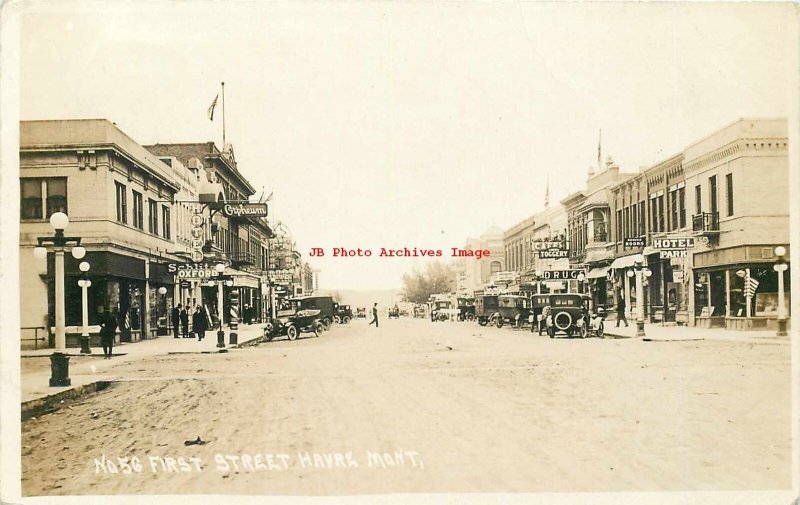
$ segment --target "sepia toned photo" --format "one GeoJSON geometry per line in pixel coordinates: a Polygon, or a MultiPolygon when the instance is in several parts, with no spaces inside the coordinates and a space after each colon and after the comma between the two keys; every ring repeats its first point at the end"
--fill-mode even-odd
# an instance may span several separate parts
{"type": "Polygon", "coordinates": [[[790,3],[598,2],[51,2],[3,3],[1,21],[2,163],[2,503],[340,503],[793,503],[798,496],[796,333],[798,209],[798,10],[790,3]]]}

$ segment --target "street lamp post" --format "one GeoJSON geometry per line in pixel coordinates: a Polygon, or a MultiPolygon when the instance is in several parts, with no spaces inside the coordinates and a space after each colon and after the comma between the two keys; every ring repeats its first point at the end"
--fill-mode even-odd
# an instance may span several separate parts
{"type": "MultiPolygon", "coordinates": [[[[224,274],[225,265],[222,263],[218,263],[214,266],[218,276],[208,284],[213,287],[215,284],[218,288],[218,305],[219,327],[217,333],[217,348],[225,348],[225,337],[223,328],[224,314],[224,295],[223,286],[233,287],[233,281],[231,277],[224,274]]],[[[231,328],[230,344],[235,345],[238,341],[238,335],[235,333],[238,328],[238,320],[234,317],[231,321],[230,330],[231,328]]],[[[236,298],[236,308],[238,312],[238,298],[236,298]]],[[[233,292],[232,294],[232,305],[234,301],[233,292]]]]}
{"type": "Polygon", "coordinates": [[[782,246],[776,247],[774,252],[778,259],[773,268],[777,273],[778,277],[778,304],[777,313],[778,317],[777,322],[778,327],[777,332],[777,336],[787,336],[787,326],[784,296],[784,272],[788,269],[788,265],[785,260],[786,248],[782,246]]]}
{"type": "Polygon", "coordinates": [[[584,284],[585,276],[582,272],[577,275],[578,287],[578,292],[583,294],[584,290],[584,284]]]}
{"type": "Polygon", "coordinates": [[[50,223],[56,235],[52,236],[37,237],[38,246],[34,250],[34,254],[37,258],[46,259],[48,250],[44,245],[51,245],[54,254],[55,294],[55,350],[51,356],[51,375],[49,383],[51,387],[58,387],[69,386],[71,382],[69,375],[69,358],[66,353],[65,303],[64,254],[67,248],[71,246],[71,254],[76,259],[82,259],[87,251],[80,245],[81,237],[68,237],[63,234],[69,223],[69,217],[62,212],[56,212],[50,216],[50,223]]]}
{"type": "Polygon", "coordinates": [[[534,272],[534,280],[536,281],[537,285],[537,294],[542,294],[542,282],[543,272],[538,270],[534,272]]]}
{"type": "Polygon", "coordinates": [[[644,323],[643,282],[643,276],[651,277],[652,273],[650,270],[644,267],[644,256],[641,254],[637,254],[634,258],[634,270],[628,270],[628,276],[631,277],[636,276],[636,294],[637,300],[636,323],[636,337],[645,337],[644,323]]]}
{"type": "Polygon", "coordinates": [[[78,281],[78,285],[81,287],[82,293],[82,332],[80,340],[81,347],[80,352],[82,354],[91,354],[90,339],[88,328],[88,289],[92,283],[87,277],[87,273],[90,268],[90,264],[84,261],[79,264],[79,270],[83,273],[82,278],[78,281]]]}

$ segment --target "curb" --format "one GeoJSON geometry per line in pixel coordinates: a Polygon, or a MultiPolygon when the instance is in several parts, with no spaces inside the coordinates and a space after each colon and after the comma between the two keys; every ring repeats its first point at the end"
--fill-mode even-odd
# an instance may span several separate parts
{"type": "Polygon", "coordinates": [[[697,341],[702,341],[707,339],[700,337],[695,337],[673,338],[661,338],[645,337],[641,340],[648,342],[674,342],[697,341]]]}
{"type": "Polygon", "coordinates": [[[88,394],[104,390],[109,387],[112,381],[108,381],[104,380],[69,388],[69,389],[40,398],[21,403],[21,421],[23,422],[31,418],[54,412],[62,407],[61,402],[70,399],[75,399],[88,394]]]}

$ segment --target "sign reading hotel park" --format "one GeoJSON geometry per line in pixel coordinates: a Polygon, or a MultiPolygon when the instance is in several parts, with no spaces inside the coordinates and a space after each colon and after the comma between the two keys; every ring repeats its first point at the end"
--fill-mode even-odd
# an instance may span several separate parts
{"type": "Polygon", "coordinates": [[[266,217],[268,213],[267,203],[227,203],[223,205],[222,210],[223,215],[227,217],[240,217],[244,216],[257,217],[266,217]]]}
{"type": "Polygon", "coordinates": [[[653,248],[659,250],[659,257],[662,259],[688,257],[688,249],[694,248],[695,244],[695,241],[693,237],[678,237],[676,238],[653,238],[653,248]]]}

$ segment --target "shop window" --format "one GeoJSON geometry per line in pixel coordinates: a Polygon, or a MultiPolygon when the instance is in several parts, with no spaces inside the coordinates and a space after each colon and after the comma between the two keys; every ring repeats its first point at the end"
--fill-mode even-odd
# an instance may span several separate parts
{"type": "Polygon", "coordinates": [[[140,229],[143,229],[143,199],[142,194],[134,190],[132,191],[133,201],[133,226],[140,229]]]}
{"type": "Polygon", "coordinates": [[[125,185],[119,182],[115,182],[116,192],[116,220],[121,223],[126,224],[127,222],[127,189],[125,185]]]}
{"type": "Polygon", "coordinates": [[[67,206],[67,178],[62,178],[24,178],[20,180],[21,190],[20,213],[21,219],[47,219],[54,213],[59,212],[68,213],[67,206]]]}

